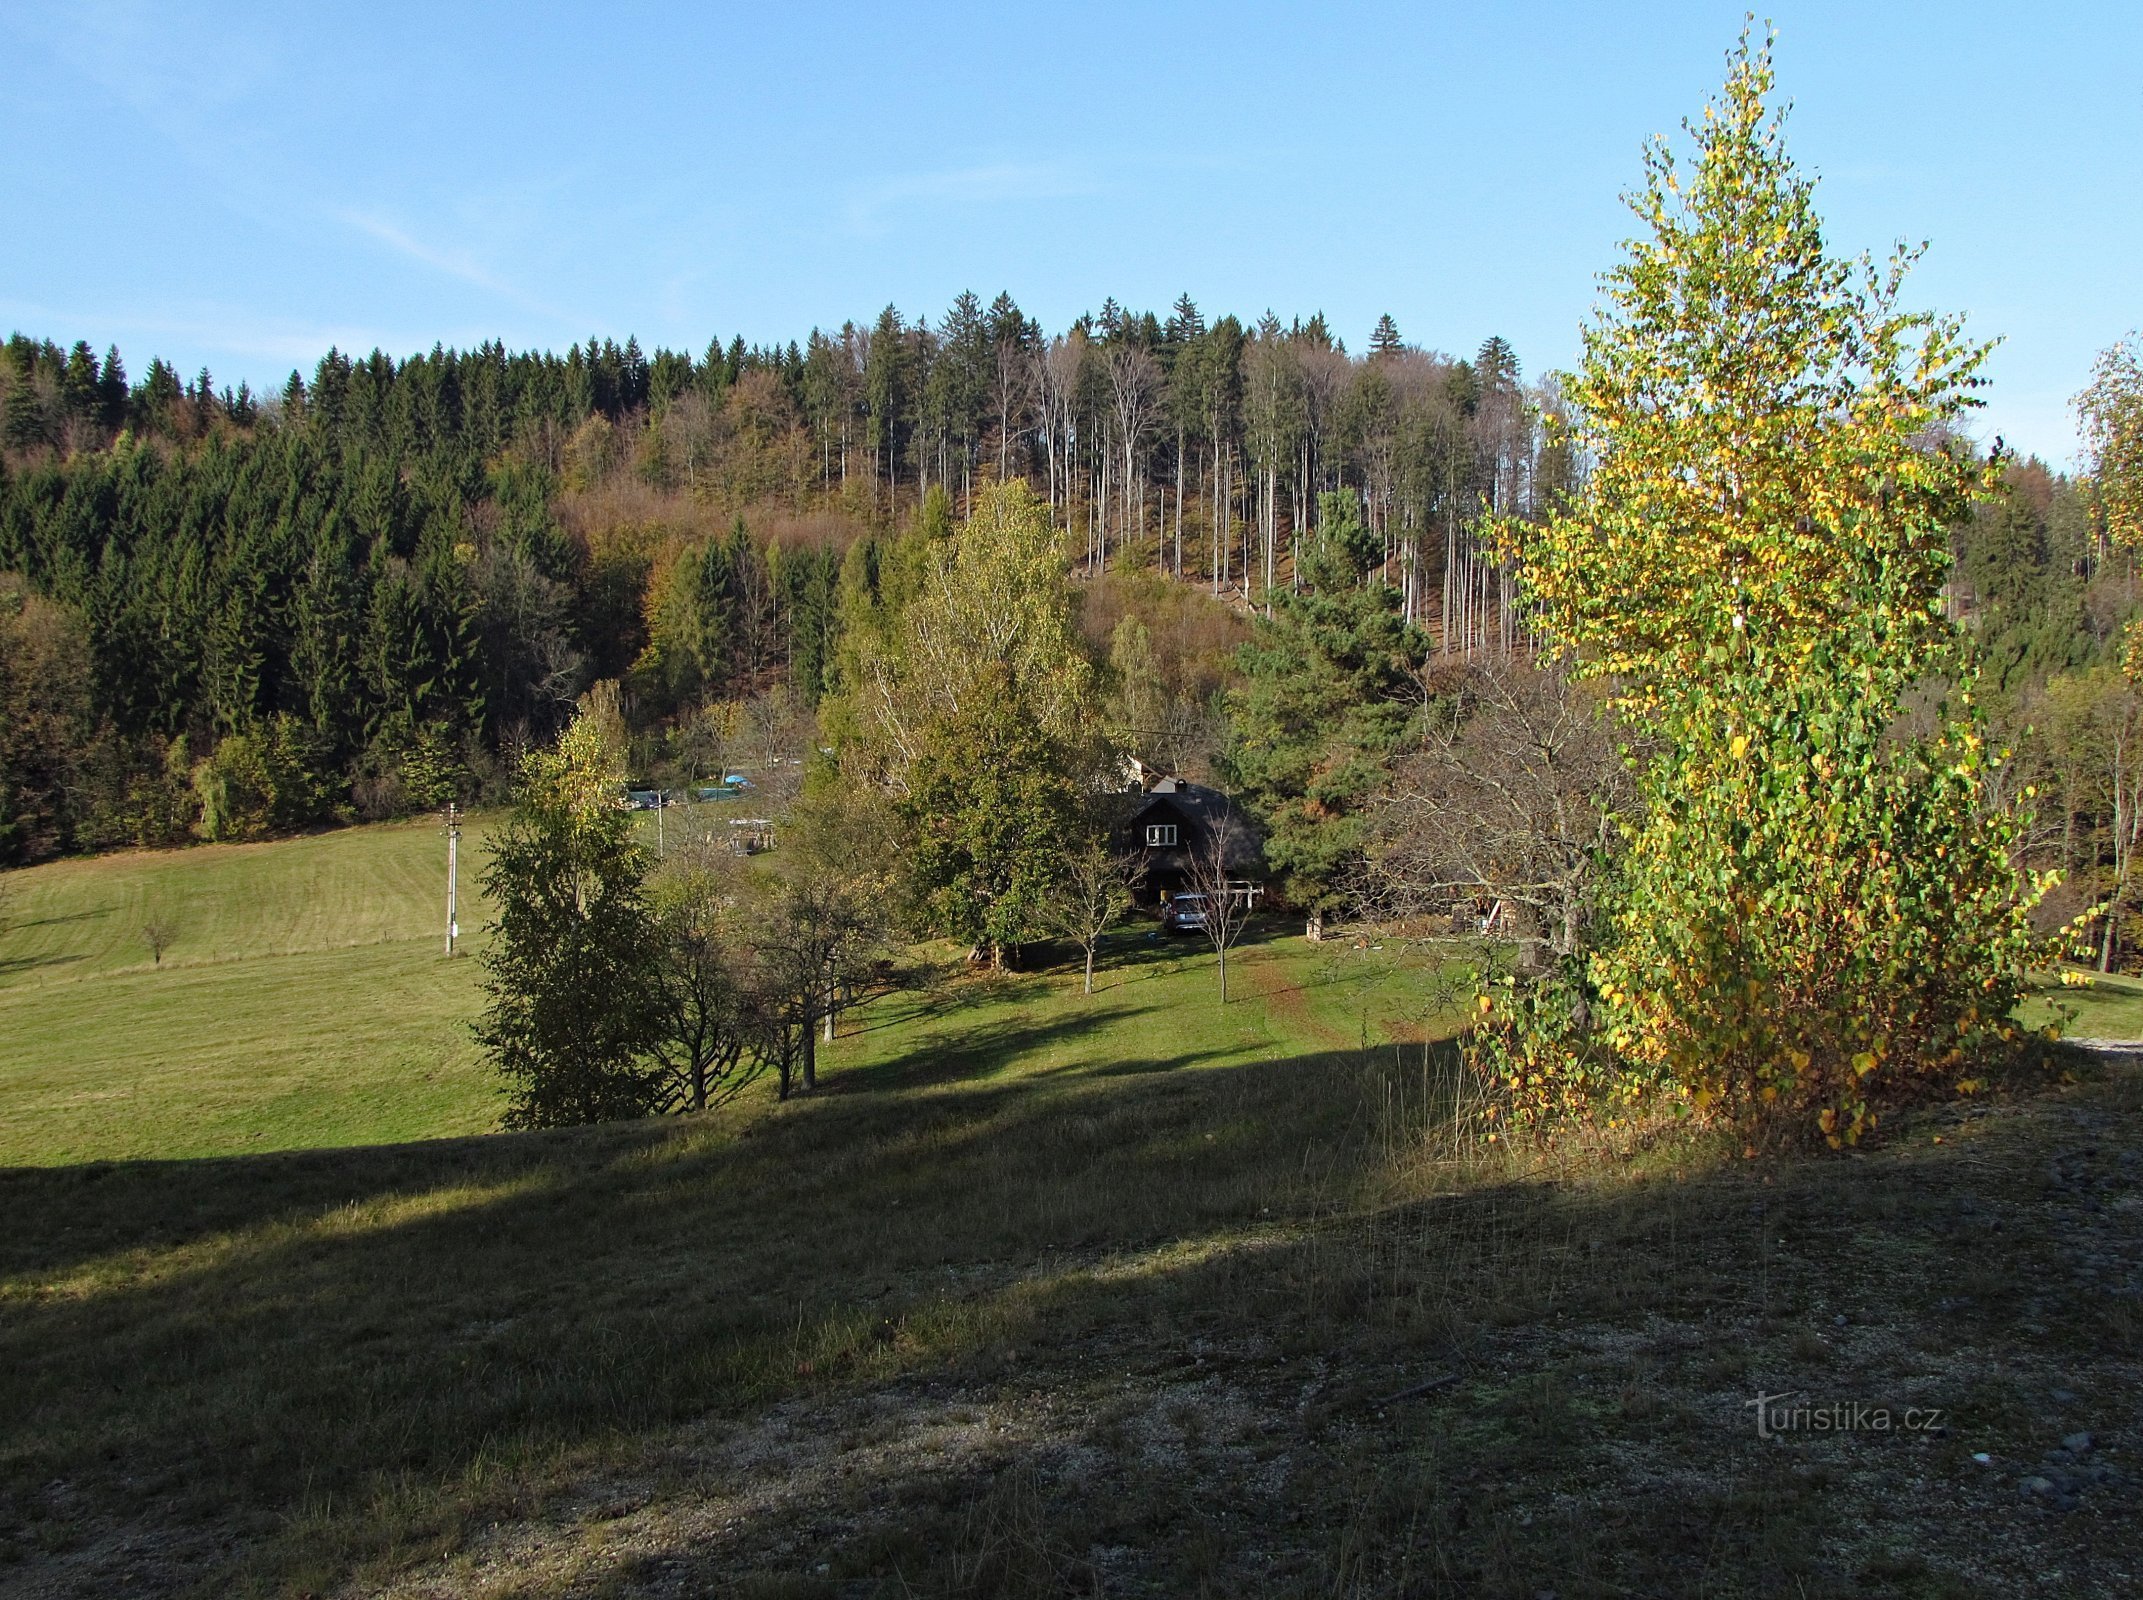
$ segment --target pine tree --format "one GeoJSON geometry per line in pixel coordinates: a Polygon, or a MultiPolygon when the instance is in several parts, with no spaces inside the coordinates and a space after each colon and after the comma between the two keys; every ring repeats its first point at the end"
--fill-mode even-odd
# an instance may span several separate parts
{"type": "Polygon", "coordinates": [[[102,364],[99,386],[102,422],[107,429],[115,432],[126,425],[129,395],[127,373],[115,344],[108,348],[102,364]]]}
{"type": "Polygon", "coordinates": [[[78,341],[70,351],[61,380],[61,399],[67,414],[81,423],[96,425],[100,419],[102,408],[102,384],[98,361],[85,341],[78,341]]]}
{"type": "Polygon", "coordinates": [[[1179,296],[1172,309],[1164,334],[1167,343],[1176,346],[1188,345],[1202,338],[1206,331],[1205,321],[1193,298],[1186,292],[1179,296]]]}
{"type": "Polygon", "coordinates": [[[1334,911],[1365,852],[1368,802],[1386,780],[1390,759],[1420,732],[1422,712],[1420,669],[1428,655],[1428,640],[1400,616],[1396,592],[1379,583],[1364,583],[1366,535],[1362,533],[1351,493],[1327,496],[1324,538],[1309,548],[1311,589],[1276,593],[1271,617],[1260,619],[1238,658],[1244,680],[1227,698],[1231,740],[1223,758],[1224,769],[1266,831],[1266,856],[1292,902],[1310,913],[1334,911]]]}

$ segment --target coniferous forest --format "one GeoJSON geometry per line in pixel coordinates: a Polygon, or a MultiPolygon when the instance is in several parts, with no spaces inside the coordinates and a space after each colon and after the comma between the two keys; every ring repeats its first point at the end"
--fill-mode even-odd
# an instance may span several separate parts
{"type": "MultiPolygon", "coordinates": [[[[1303,538],[1338,531],[1373,584],[1357,601],[1401,631],[1397,671],[1523,645],[1527,619],[1484,531],[1495,518],[1543,519],[1583,471],[1558,439],[1555,380],[1530,382],[1502,339],[1458,360],[1409,344],[1386,316],[1357,355],[1321,319],[1205,317],[1187,295],[1164,318],[1108,303],[1052,337],[1003,294],[987,305],[970,293],[934,322],[896,312],[778,348],[711,341],[703,356],[594,337],[560,355],[483,346],[400,359],[329,352],[270,397],[151,361],[136,382],[117,350],[15,336],[0,351],[0,699],[0,859],[264,834],[506,797],[522,753],[555,737],[590,684],[618,680],[640,776],[686,783],[751,750],[802,749],[817,702],[843,682],[843,638],[876,606],[901,540],[945,535],[984,482],[1024,476],[1045,501],[1085,586],[1082,620],[1127,743],[1158,768],[1222,774],[1260,800],[1279,866],[1300,899],[1327,900],[1361,849],[1350,807],[1385,778],[1358,768],[1309,801],[1319,707],[1299,650],[1260,648],[1274,599],[1317,587],[1303,538]],[[1293,738],[1244,738],[1258,718],[1293,738]]],[[[2121,875],[2136,743],[2119,736],[2138,709],[2114,658],[2136,595],[2133,564],[2082,486],[2034,461],[2009,460],[2002,490],[1954,529],[1950,608],[1974,633],[1988,698],[2019,755],[2009,777],[2044,788],[2032,854],[2067,873],[2053,909],[2081,910],[2121,875]]],[[[1368,754],[1387,767],[1406,730],[1379,729],[1368,754]]],[[[1378,617],[1342,623],[1342,659],[1378,617]]],[[[1404,683],[1371,686],[1386,707],[1409,700],[1404,683]]]]}
{"type": "Polygon", "coordinates": [[[1544,505],[1569,471],[1541,436],[1553,389],[1526,386],[1515,352],[1495,338],[1461,361],[1409,346],[1387,316],[1357,356],[1322,321],[1206,319],[1187,296],[1163,318],[1107,304],[1051,338],[1005,294],[986,306],[970,293],[934,322],[897,313],[777,348],[712,341],[703,356],[594,338],[559,355],[484,347],[399,359],[330,352],[272,397],[183,377],[156,358],[134,382],[118,351],[14,337],[0,360],[0,564],[18,665],[8,676],[15,730],[0,758],[0,858],[22,861],[70,850],[247,836],[500,794],[520,750],[553,737],[591,682],[618,679],[642,770],[686,775],[708,757],[703,707],[736,707],[716,727],[795,725],[837,679],[844,626],[875,600],[889,540],[966,514],[978,482],[1025,476],[1045,499],[1082,572],[1109,593],[1087,609],[1101,650],[1125,608],[1155,610],[1158,576],[1220,600],[1187,635],[1179,602],[1161,641],[1153,756],[1191,766],[1216,738],[1211,696],[1232,669],[1233,618],[1305,583],[1301,546],[1324,496],[1340,492],[1402,619],[1453,652],[1512,642],[1511,582],[1476,537],[1480,519],[1544,505]]]}

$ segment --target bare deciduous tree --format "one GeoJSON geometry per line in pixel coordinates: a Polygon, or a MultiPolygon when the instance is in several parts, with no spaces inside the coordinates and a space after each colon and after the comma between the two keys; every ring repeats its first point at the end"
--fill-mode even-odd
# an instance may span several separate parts
{"type": "Polygon", "coordinates": [[[139,936],[151,955],[153,965],[160,966],[162,954],[170,947],[175,938],[175,927],[169,919],[161,915],[153,915],[143,921],[139,931],[139,936]]]}
{"type": "MultiPolygon", "coordinates": [[[[1107,366],[1111,401],[1123,462],[1120,542],[1126,547],[1144,531],[1143,496],[1146,478],[1137,470],[1136,453],[1154,422],[1163,382],[1159,363],[1145,347],[1126,342],[1109,349],[1107,366]]],[[[1106,566],[1106,544],[1102,549],[1106,566]]]]}
{"type": "Polygon", "coordinates": [[[1189,892],[1201,898],[1203,907],[1202,929],[1217,954],[1221,1004],[1228,1000],[1227,952],[1239,939],[1253,910],[1258,890],[1238,876],[1250,841],[1232,815],[1224,810],[1214,820],[1202,840],[1186,852],[1186,876],[1189,892]]]}
{"type": "Polygon", "coordinates": [[[1369,889],[1378,910],[1404,920],[1449,915],[1473,903],[1489,901],[1495,924],[1518,939],[1530,964],[1575,953],[1595,864],[1613,837],[1615,816],[1632,802],[1631,777],[1596,696],[1557,674],[1509,656],[1481,662],[1470,670],[1446,720],[1432,733],[1426,749],[1401,764],[1395,791],[1381,810],[1369,889]]]}
{"type": "Polygon", "coordinates": [[[730,1098],[756,1077],[762,1063],[749,1049],[756,1037],[743,953],[736,938],[740,898],[734,859],[704,840],[671,854],[651,886],[662,956],[661,1005],[664,1025],[653,1052],[668,1090],[669,1108],[701,1112],[730,1098]]]}
{"type": "Polygon", "coordinates": [[[1093,994],[1096,956],[1100,941],[1132,904],[1131,890],[1142,870],[1139,858],[1110,850],[1105,835],[1098,833],[1067,853],[1056,891],[1045,910],[1049,929],[1079,944],[1084,960],[1083,994],[1093,994]]]}
{"type": "Polygon", "coordinates": [[[1044,441],[1048,480],[1048,502],[1053,512],[1068,501],[1079,378],[1087,344],[1083,333],[1076,331],[1055,338],[1035,356],[1034,378],[1039,404],[1039,423],[1044,441]]]}

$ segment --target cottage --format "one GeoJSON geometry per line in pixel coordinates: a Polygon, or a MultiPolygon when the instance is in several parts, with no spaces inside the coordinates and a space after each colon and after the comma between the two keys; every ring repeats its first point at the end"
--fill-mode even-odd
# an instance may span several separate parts
{"type": "Polygon", "coordinates": [[[1143,870],[1137,891],[1142,904],[1163,908],[1175,895],[1193,890],[1197,864],[1209,860],[1216,837],[1226,836],[1226,877],[1254,898],[1263,875],[1261,840],[1248,816],[1222,791],[1134,765],[1140,788],[1133,796],[1123,829],[1122,847],[1140,860],[1143,870]]]}

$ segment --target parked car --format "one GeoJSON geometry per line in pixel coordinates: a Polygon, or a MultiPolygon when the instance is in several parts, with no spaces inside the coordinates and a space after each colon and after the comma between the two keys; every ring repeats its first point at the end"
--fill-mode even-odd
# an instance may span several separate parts
{"type": "Polygon", "coordinates": [[[1197,893],[1179,893],[1170,898],[1162,910],[1162,926],[1169,932],[1203,932],[1207,925],[1207,903],[1205,895],[1197,893]]]}
{"type": "Polygon", "coordinates": [[[732,773],[725,776],[722,782],[699,785],[694,791],[695,798],[702,802],[726,801],[741,798],[750,786],[744,775],[732,773]]]}

